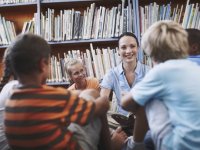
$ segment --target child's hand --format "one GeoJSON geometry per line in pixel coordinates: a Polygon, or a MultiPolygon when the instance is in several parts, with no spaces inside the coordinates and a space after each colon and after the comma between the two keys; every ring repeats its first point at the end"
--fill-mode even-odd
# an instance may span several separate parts
{"type": "Polygon", "coordinates": [[[123,131],[121,127],[118,127],[113,133],[111,139],[112,139],[112,143],[113,149],[118,150],[118,149],[121,150],[121,149],[125,142],[128,137],[124,131],[123,131]]]}
{"type": "Polygon", "coordinates": [[[80,90],[71,90],[72,93],[79,96],[82,91],[80,90]]]}
{"type": "Polygon", "coordinates": [[[80,93],[79,97],[80,97],[86,100],[93,100],[97,99],[100,95],[98,91],[93,89],[87,89],[85,90],[84,90],[80,93]]]}

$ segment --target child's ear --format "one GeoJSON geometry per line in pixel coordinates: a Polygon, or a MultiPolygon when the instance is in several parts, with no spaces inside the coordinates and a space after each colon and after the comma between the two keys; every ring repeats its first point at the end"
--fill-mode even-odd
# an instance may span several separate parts
{"type": "Polygon", "coordinates": [[[197,44],[194,44],[190,45],[189,51],[189,55],[197,55],[198,53],[198,45],[197,44]]]}
{"type": "Polygon", "coordinates": [[[193,44],[193,48],[196,53],[198,50],[198,44],[193,44]]]}
{"type": "Polygon", "coordinates": [[[39,69],[41,72],[45,72],[47,70],[49,62],[49,60],[45,58],[43,58],[40,60],[39,69]]]}
{"type": "Polygon", "coordinates": [[[71,77],[71,75],[68,75],[68,78],[71,86],[73,83],[74,83],[71,77]]]}

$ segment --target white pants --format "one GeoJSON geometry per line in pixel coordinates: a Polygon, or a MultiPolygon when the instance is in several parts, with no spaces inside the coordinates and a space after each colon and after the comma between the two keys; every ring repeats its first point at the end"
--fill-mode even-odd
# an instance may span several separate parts
{"type": "Polygon", "coordinates": [[[4,112],[4,108],[1,109],[0,107],[0,150],[8,150],[9,148],[7,140],[5,134],[4,130],[4,126],[3,121],[4,123],[3,119],[4,120],[3,114],[4,112]]]}
{"type": "Polygon", "coordinates": [[[89,125],[82,126],[78,125],[72,122],[68,128],[70,131],[74,133],[74,137],[77,139],[78,143],[83,150],[98,150],[98,145],[100,137],[101,127],[102,127],[101,120],[99,119],[95,119],[88,124],[89,125]]]}

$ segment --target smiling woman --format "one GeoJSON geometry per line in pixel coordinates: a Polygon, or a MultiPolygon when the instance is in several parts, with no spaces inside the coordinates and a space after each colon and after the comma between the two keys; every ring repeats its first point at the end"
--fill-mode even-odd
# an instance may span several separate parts
{"type": "Polygon", "coordinates": [[[121,98],[123,94],[129,92],[135,85],[137,83],[142,80],[146,73],[149,69],[147,66],[138,61],[137,60],[137,56],[139,45],[138,39],[137,38],[134,34],[129,32],[125,32],[120,36],[118,41],[119,47],[119,54],[121,58],[122,62],[116,67],[110,70],[104,77],[102,82],[101,83],[101,94],[109,96],[110,92],[113,90],[116,96],[117,100],[117,112],[123,115],[127,116],[129,113],[123,109],[122,108],[120,104],[121,98]]]}
{"type": "MultiPolygon", "coordinates": [[[[129,112],[124,110],[121,106],[121,100],[125,93],[129,92],[135,85],[137,83],[141,81],[149,69],[148,67],[137,60],[137,56],[139,45],[137,37],[132,33],[128,32],[126,32],[121,35],[120,36],[118,41],[119,47],[119,54],[121,58],[122,62],[117,66],[116,67],[111,69],[104,77],[102,82],[101,83],[101,95],[103,95],[109,97],[109,96],[112,90],[115,94],[117,99],[117,113],[118,113],[125,116],[129,116],[129,112]]],[[[135,113],[136,118],[134,126],[133,133],[134,139],[132,136],[128,139],[126,144],[124,146],[124,150],[137,148],[140,149],[144,148],[143,142],[144,136],[148,127],[147,124],[145,113],[143,108],[142,107],[138,109],[140,111],[142,115],[138,117],[136,112],[136,115],[135,113]]],[[[133,124],[130,124],[131,127],[133,127],[133,124]]]]}
{"type": "Polygon", "coordinates": [[[125,33],[127,34],[122,34],[119,38],[119,42],[118,40],[119,46],[119,55],[120,55],[123,62],[123,66],[124,65],[128,63],[130,63],[133,65],[129,67],[135,66],[131,70],[135,69],[136,65],[137,60],[136,59],[136,58],[138,51],[139,44],[137,39],[134,34],[130,33],[125,33]]]}

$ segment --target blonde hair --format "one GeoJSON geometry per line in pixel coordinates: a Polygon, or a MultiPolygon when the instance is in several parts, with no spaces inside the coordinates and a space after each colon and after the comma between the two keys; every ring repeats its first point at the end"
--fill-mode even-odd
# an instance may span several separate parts
{"type": "Polygon", "coordinates": [[[68,76],[69,77],[71,77],[71,72],[70,67],[76,64],[82,64],[83,65],[82,61],[78,59],[76,59],[72,58],[68,60],[65,64],[65,69],[68,76]]]}
{"type": "Polygon", "coordinates": [[[170,59],[177,59],[186,58],[188,55],[188,47],[189,49],[188,40],[188,35],[186,31],[177,23],[172,21],[168,21],[164,20],[166,21],[159,21],[153,24],[144,34],[142,38],[141,46],[145,53],[153,58],[154,61],[159,62],[163,62],[170,59]]]}

